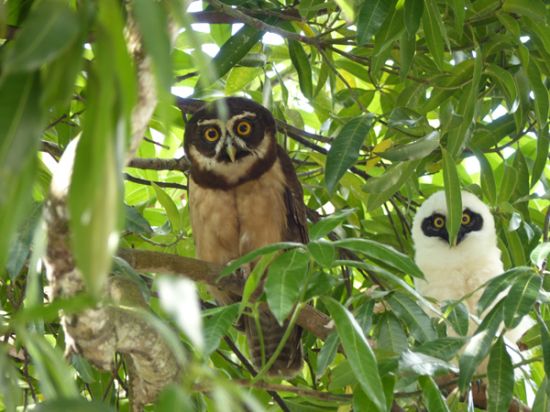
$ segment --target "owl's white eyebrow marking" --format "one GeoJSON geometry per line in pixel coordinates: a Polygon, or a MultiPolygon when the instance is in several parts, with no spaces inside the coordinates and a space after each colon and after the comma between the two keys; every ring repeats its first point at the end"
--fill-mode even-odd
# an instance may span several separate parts
{"type": "Polygon", "coordinates": [[[237,115],[233,116],[227,121],[226,126],[226,127],[228,131],[232,131],[234,125],[236,121],[244,118],[249,117],[255,118],[256,114],[251,112],[245,111],[237,115]]]}
{"type": "Polygon", "coordinates": [[[200,126],[205,125],[215,125],[219,127],[222,131],[223,132],[224,127],[224,123],[219,119],[215,118],[213,119],[208,119],[200,120],[196,123],[200,126]]]}

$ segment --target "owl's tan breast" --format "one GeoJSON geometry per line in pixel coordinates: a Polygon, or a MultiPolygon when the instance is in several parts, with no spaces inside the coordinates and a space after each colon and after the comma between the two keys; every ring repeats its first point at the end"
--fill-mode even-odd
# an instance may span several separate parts
{"type": "Polygon", "coordinates": [[[283,236],[286,228],[286,207],[284,199],[285,185],[285,179],[278,159],[269,170],[257,178],[227,190],[201,187],[190,178],[189,197],[191,221],[196,248],[196,255],[200,259],[216,263],[223,264],[259,247],[284,240],[283,236]]]}

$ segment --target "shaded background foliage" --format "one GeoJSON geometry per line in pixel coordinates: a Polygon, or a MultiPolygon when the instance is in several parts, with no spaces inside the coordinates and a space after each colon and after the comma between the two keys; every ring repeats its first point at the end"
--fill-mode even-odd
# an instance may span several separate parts
{"type": "MultiPolygon", "coordinates": [[[[194,2],[133,0],[127,9],[118,1],[0,1],[0,178],[0,251],[1,279],[0,409],[13,410],[46,400],[42,410],[128,408],[126,377],[120,358],[113,373],[98,372],[79,354],[63,360],[64,336],[58,321],[58,310],[73,311],[90,304],[82,299],[52,304],[40,261],[45,249],[42,211],[57,160],[71,141],[80,136],[69,199],[72,240],[74,256],[90,290],[98,290],[110,270],[140,281],[156,314],[167,322],[173,318],[185,333],[171,338],[188,352],[184,378],[161,395],[154,409],[238,410],[245,402],[250,409],[329,410],[386,410],[393,402],[408,410],[471,410],[454,394],[445,401],[434,378],[457,367],[451,361],[466,340],[446,337],[445,326],[466,335],[464,306],[451,304],[443,312],[448,322],[426,309],[430,304],[411,287],[417,270],[408,257],[414,255],[409,231],[416,207],[433,191],[445,188],[452,213],[460,209],[458,191],[463,187],[481,196],[494,212],[506,275],[487,286],[481,306],[491,304],[501,289],[512,287],[481,327],[494,332],[473,349],[475,356],[461,362],[459,385],[465,391],[478,363],[489,355],[489,410],[504,411],[512,395],[539,411],[547,411],[550,393],[550,319],[545,262],[548,251],[548,132],[550,52],[549,2],[541,0],[262,1],[194,2]],[[244,338],[231,326],[242,307],[213,308],[203,285],[196,286],[207,310],[203,313],[203,340],[176,314],[189,312],[191,303],[159,294],[164,287],[150,276],[142,278],[118,260],[112,270],[113,233],[120,233],[120,246],[194,256],[186,200],[186,164],[181,147],[184,124],[180,112],[190,113],[198,100],[224,95],[245,95],[269,107],[279,122],[278,140],[289,152],[305,190],[312,242],[305,248],[293,248],[276,258],[268,277],[267,302],[281,319],[307,301],[334,318],[337,331],[323,341],[308,333],[303,340],[307,363],[301,375],[283,384],[252,377],[236,354],[247,350],[244,338]],[[139,147],[132,138],[132,111],[140,97],[127,34],[129,25],[136,25],[154,69],[158,104],[139,147]],[[523,360],[511,360],[495,329],[501,321],[508,327],[526,315],[538,321],[524,338],[523,360]]],[[[274,257],[268,250],[262,263],[274,257]]]]}

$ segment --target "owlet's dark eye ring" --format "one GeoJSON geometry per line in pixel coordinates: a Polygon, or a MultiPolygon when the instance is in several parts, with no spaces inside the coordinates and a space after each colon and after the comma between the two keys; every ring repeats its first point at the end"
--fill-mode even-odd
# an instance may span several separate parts
{"type": "Polygon", "coordinates": [[[463,225],[467,225],[471,223],[471,219],[472,220],[470,215],[466,213],[463,213],[462,215],[461,222],[463,225]]]}
{"type": "Polygon", "coordinates": [[[438,217],[434,217],[433,222],[434,227],[438,229],[442,229],[445,225],[445,221],[443,217],[437,216],[438,217]]]}
{"type": "Polygon", "coordinates": [[[209,127],[204,131],[203,135],[206,140],[210,142],[213,142],[219,139],[220,135],[219,131],[214,127],[209,127]]]}
{"type": "Polygon", "coordinates": [[[250,122],[246,121],[243,120],[238,123],[236,127],[236,131],[239,136],[247,137],[252,131],[252,125],[250,122]]]}

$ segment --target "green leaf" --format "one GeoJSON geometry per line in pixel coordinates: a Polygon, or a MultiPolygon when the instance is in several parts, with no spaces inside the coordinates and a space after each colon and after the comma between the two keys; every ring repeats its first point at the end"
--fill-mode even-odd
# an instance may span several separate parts
{"type": "Polygon", "coordinates": [[[333,192],[338,182],[345,173],[358,159],[359,151],[372,126],[372,118],[369,116],[359,116],[346,123],[332,143],[326,159],[325,178],[326,185],[329,192],[333,192]]]}
{"type": "Polygon", "coordinates": [[[548,155],[550,146],[550,137],[548,131],[548,125],[547,127],[539,131],[539,135],[537,139],[536,157],[532,168],[531,177],[531,187],[535,186],[539,181],[544,171],[547,164],[548,155]]]}
{"type": "Polygon", "coordinates": [[[184,230],[182,220],[179,212],[175,203],[169,195],[161,188],[157,185],[153,183],[152,186],[155,191],[158,202],[162,205],[166,212],[172,228],[173,233],[180,233],[184,230]]]}
{"type": "Polygon", "coordinates": [[[332,214],[321,218],[320,220],[312,225],[309,231],[310,239],[319,239],[326,235],[333,230],[338,226],[344,222],[355,210],[353,209],[342,209],[344,210],[339,210],[332,214]]]}
{"type": "Polygon", "coordinates": [[[17,333],[18,337],[22,339],[34,365],[43,393],[46,398],[59,398],[57,397],[71,398],[78,397],[79,393],[72,375],[72,371],[63,358],[62,354],[47,341],[43,335],[29,332],[19,327],[17,333]]]}
{"type": "Polygon", "coordinates": [[[434,376],[438,374],[447,373],[456,370],[456,367],[451,364],[443,360],[417,352],[408,350],[403,352],[399,360],[399,372],[404,375],[434,376]]]}
{"type": "Polygon", "coordinates": [[[246,25],[225,42],[216,55],[212,60],[212,64],[214,69],[214,73],[202,74],[197,82],[198,85],[206,86],[223,76],[241,60],[260,39],[264,33],[254,28],[246,25]]]}
{"type": "Polygon", "coordinates": [[[22,389],[18,386],[19,370],[15,367],[14,363],[7,353],[7,347],[4,346],[0,348],[0,369],[3,373],[0,373],[0,397],[6,412],[13,412],[17,411],[17,407],[22,395],[22,389]]]}
{"type": "Polygon", "coordinates": [[[516,277],[526,274],[534,273],[532,268],[526,267],[518,267],[509,270],[498,276],[491,279],[487,284],[484,291],[477,304],[477,310],[478,314],[482,314],[491,304],[493,304],[497,296],[503,291],[510,286],[510,285],[516,277]]]}
{"type": "Polygon", "coordinates": [[[403,16],[405,25],[406,32],[411,36],[415,36],[415,35],[419,28],[423,13],[424,9],[424,4],[423,0],[406,0],[404,7],[404,12],[403,16]]]}
{"type": "Polygon", "coordinates": [[[70,47],[79,35],[79,21],[73,10],[65,2],[50,0],[38,2],[31,12],[7,50],[3,63],[4,75],[9,73],[34,70],[39,68],[43,65],[50,62],[70,47]]]}
{"type": "Polygon", "coordinates": [[[487,371],[488,377],[488,412],[495,412],[506,411],[511,403],[514,390],[514,372],[511,359],[508,353],[502,335],[493,346],[491,350],[487,371]]]}
{"type": "Polygon", "coordinates": [[[444,360],[449,361],[453,358],[466,342],[467,338],[463,337],[446,337],[442,338],[439,338],[425,343],[415,348],[415,351],[419,352],[444,360]]]}
{"type": "Polygon", "coordinates": [[[512,328],[518,324],[522,317],[528,313],[534,304],[538,296],[542,281],[542,279],[537,273],[526,273],[515,278],[505,300],[504,315],[504,322],[507,327],[512,328]]]}
{"type": "Polygon", "coordinates": [[[121,148],[125,147],[131,135],[131,117],[136,98],[135,74],[128,52],[123,34],[124,21],[121,9],[105,4],[98,8],[97,23],[102,27],[96,31],[93,47],[94,58],[89,67],[86,88],[86,107],[85,116],[82,122],[82,130],[75,157],[68,201],[70,216],[71,244],[77,265],[91,293],[95,293],[99,291],[109,272],[112,260],[112,256],[118,245],[118,233],[123,212],[121,167],[123,154],[121,148]]]}
{"type": "Polygon", "coordinates": [[[462,93],[456,110],[458,115],[461,119],[458,127],[451,127],[448,133],[448,138],[447,149],[455,158],[459,155],[469,140],[471,135],[476,113],[476,105],[479,100],[478,93],[482,70],[483,62],[480,48],[475,50],[477,54],[474,60],[473,78],[472,76],[470,83],[462,93]]]}
{"type": "Polygon", "coordinates": [[[518,174],[515,168],[507,162],[504,165],[504,174],[501,180],[500,190],[498,193],[497,203],[503,203],[508,201],[514,192],[518,179],[518,174]]]}
{"type": "Polygon", "coordinates": [[[400,41],[399,43],[400,61],[401,68],[400,73],[400,79],[402,80],[406,79],[407,75],[409,72],[415,55],[416,49],[416,38],[414,34],[412,35],[406,31],[402,31],[400,41]]]}
{"type": "Polygon", "coordinates": [[[39,106],[40,92],[39,76],[34,73],[29,74],[6,75],[0,83],[0,174],[3,188],[0,192],[0,234],[0,267],[4,267],[13,233],[16,229],[21,218],[31,204],[32,184],[36,169],[36,154],[43,124],[43,116],[39,106]]]}
{"type": "Polygon", "coordinates": [[[317,376],[323,376],[324,373],[327,367],[331,364],[335,357],[339,346],[339,341],[337,332],[332,332],[325,341],[317,357],[317,368],[316,370],[317,376]]]}
{"type": "Polygon", "coordinates": [[[534,96],[534,102],[535,112],[538,124],[537,126],[539,131],[544,129],[548,126],[549,100],[548,90],[543,81],[538,67],[532,58],[528,63],[527,72],[528,77],[534,96]]]}
{"type": "Polygon", "coordinates": [[[339,336],[350,366],[361,387],[376,409],[381,412],[386,411],[386,400],[384,394],[382,383],[378,370],[376,359],[364,334],[356,320],[350,312],[338,302],[331,298],[323,298],[323,302],[328,309],[335,323],[337,332],[339,336]]]}
{"type": "Polygon", "coordinates": [[[504,69],[499,66],[489,63],[484,71],[490,76],[498,83],[506,98],[508,108],[511,112],[515,112],[516,109],[519,102],[518,97],[517,85],[512,74],[508,71],[504,69]]]}
{"type": "Polygon", "coordinates": [[[308,273],[309,255],[300,249],[293,249],[276,257],[273,261],[268,270],[268,276],[265,283],[264,288],[270,310],[281,325],[297,303],[303,288],[307,286],[304,282],[308,273]]]}
{"type": "Polygon", "coordinates": [[[439,132],[433,131],[426,136],[411,143],[390,149],[376,154],[381,157],[393,161],[401,161],[423,159],[435,150],[439,145],[439,132]]]}
{"type": "Polygon", "coordinates": [[[463,34],[464,24],[466,11],[465,4],[465,0],[453,0],[452,8],[454,16],[454,28],[457,33],[457,38],[461,38],[463,34]]]}
{"type": "Polygon", "coordinates": [[[141,215],[137,208],[124,204],[126,220],[125,221],[125,229],[134,233],[143,234],[150,234],[153,230],[146,219],[141,215]]]}
{"type": "Polygon", "coordinates": [[[239,304],[237,303],[232,305],[217,308],[213,311],[207,311],[203,312],[203,323],[204,345],[204,350],[205,356],[208,356],[218,348],[222,337],[226,334],[229,328],[236,322],[239,311],[239,304]]]}
{"type": "Polygon", "coordinates": [[[547,412],[550,408],[550,384],[548,380],[548,375],[547,375],[538,389],[535,398],[533,405],[532,412],[547,412]]]}
{"type": "Polygon", "coordinates": [[[46,67],[45,76],[48,80],[44,87],[43,95],[41,101],[43,107],[47,107],[56,106],[62,108],[69,103],[73,93],[77,76],[83,65],[83,55],[85,36],[81,32],[77,40],[46,67]]]}
{"type": "Polygon", "coordinates": [[[411,175],[418,165],[420,161],[405,161],[394,164],[382,175],[378,177],[369,179],[364,186],[364,191],[371,193],[389,193],[387,197],[396,192],[411,175]]]}
{"type": "Polygon", "coordinates": [[[363,45],[369,42],[373,36],[379,30],[390,11],[394,6],[395,1],[379,0],[375,0],[373,1],[367,1],[363,2],[359,9],[357,20],[357,41],[359,45],[363,45]]]}
{"type": "Polygon", "coordinates": [[[396,354],[400,354],[408,348],[407,336],[399,320],[390,312],[384,312],[378,322],[380,330],[377,342],[379,347],[384,349],[386,351],[390,351],[396,354]]]}
{"type": "Polygon", "coordinates": [[[34,411],[39,412],[77,411],[84,412],[112,412],[115,410],[105,403],[98,400],[88,400],[80,398],[74,399],[52,399],[38,404],[34,411]]]}
{"type": "Polygon", "coordinates": [[[167,16],[162,3],[148,0],[135,0],[132,4],[132,11],[138,26],[142,39],[145,50],[152,60],[154,71],[159,89],[168,92],[172,83],[172,64],[170,39],[168,31],[169,27],[167,16]]]}
{"type": "Polygon", "coordinates": [[[230,275],[237,269],[241,266],[250,262],[256,259],[257,257],[271,253],[278,250],[296,248],[302,248],[305,246],[301,243],[295,242],[279,242],[262,247],[250,252],[239,258],[227,264],[224,268],[220,274],[220,277],[224,277],[230,275]]]}
{"type": "Polygon", "coordinates": [[[437,6],[433,0],[426,0],[424,12],[422,18],[422,24],[425,36],[426,43],[435,63],[439,69],[443,69],[444,45],[443,34],[441,30],[441,18],[437,6]]]}
{"type": "Polygon", "coordinates": [[[333,242],[334,246],[362,253],[371,258],[384,263],[391,267],[417,278],[424,279],[424,276],[422,272],[410,257],[396,250],[390,246],[371,240],[365,239],[349,238],[333,242]]]}
{"type": "Polygon", "coordinates": [[[490,164],[484,155],[480,151],[474,150],[474,154],[479,162],[481,171],[480,176],[481,187],[484,195],[489,201],[489,205],[495,205],[497,197],[496,196],[497,191],[496,186],[495,180],[492,168],[490,164]]]}
{"type": "Polygon", "coordinates": [[[449,411],[449,409],[442,394],[437,385],[434,381],[431,376],[420,376],[418,380],[421,388],[424,401],[426,407],[428,412],[442,412],[449,411]]]}
{"type": "Polygon", "coordinates": [[[255,265],[252,271],[248,276],[245,283],[241,300],[239,308],[239,314],[242,314],[248,304],[250,299],[253,294],[258,288],[265,276],[266,270],[273,260],[277,255],[278,251],[274,251],[267,254],[262,255],[255,265]]]}
{"type": "Polygon", "coordinates": [[[330,267],[336,257],[336,252],[335,248],[332,243],[321,239],[322,240],[312,240],[307,244],[307,248],[312,258],[320,265],[324,267],[330,267]]]}
{"type": "Polygon", "coordinates": [[[547,10],[543,1],[539,0],[531,0],[527,1],[523,0],[505,0],[502,6],[502,10],[506,12],[515,14],[524,15],[534,19],[539,23],[536,24],[545,24],[546,22],[547,10]]]}
{"type": "Polygon", "coordinates": [[[531,252],[530,257],[532,263],[538,267],[542,267],[542,264],[546,261],[548,256],[550,253],[550,242],[544,242],[536,246],[535,249],[531,252]]]}
{"type": "Polygon", "coordinates": [[[311,64],[305,50],[299,42],[292,40],[288,40],[288,48],[291,61],[297,72],[299,81],[300,88],[304,96],[309,99],[313,98],[313,90],[312,75],[311,64]]]}
{"type": "Polygon", "coordinates": [[[547,377],[550,376],[550,332],[546,323],[543,318],[539,316],[538,320],[538,324],[540,329],[541,342],[543,358],[544,361],[543,364],[544,371],[547,377]]]}
{"type": "Polygon", "coordinates": [[[400,292],[395,292],[388,296],[387,301],[396,315],[406,324],[409,329],[412,336],[420,343],[432,340],[437,338],[430,319],[422,309],[410,298],[406,295],[400,292]]]}
{"type": "Polygon", "coordinates": [[[475,334],[470,340],[466,346],[459,362],[460,371],[458,384],[461,391],[464,392],[469,384],[476,369],[482,360],[486,357],[490,350],[492,341],[496,334],[499,326],[502,320],[502,312],[503,306],[501,300],[485,318],[475,334]]]}
{"type": "Polygon", "coordinates": [[[225,94],[229,96],[241,91],[250,83],[254,80],[263,72],[262,68],[256,67],[244,67],[236,66],[238,67],[233,67],[230,71],[225,84],[225,94]]]}
{"type": "Polygon", "coordinates": [[[31,245],[35,236],[38,224],[43,224],[42,218],[43,214],[42,204],[37,204],[31,205],[31,208],[25,217],[25,221],[19,227],[9,249],[9,256],[6,265],[6,269],[12,281],[19,275],[24,266],[31,251],[32,247],[31,245]]]}
{"type": "Polygon", "coordinates": [[[467,309],[465,305],[461,302],[456,304],[445,305],[442,309],[445,313],[450,305],[451,310],[447,317],[452,326],[456,333],[462,336],[466,336],[468,332],[469,324],[469,314],[467,309]]]}
{"type": "Polygon", "coordinates": [[[196,406],[191,399],[190,394],[176,383],[172,383],[165,387],[158,396],[153,410],[159,412],[182,411],[188,411],[195,410],[196,406]]]}
{"type": "Polygon", "coordinates": [[[72,179],[69,194],[69,206],[71,215],[70,226],[72,230],[71,240],[77,264],[92,292],[97,292],[106,278],[111,265],[111,258],[117,246],[112,239],[116,237],[119,200],[119,185],[115,162],[115,150],[112,140],[112,130],[108,131],[106,123],[110,117],[107,111],[109,104],[102,105],[97,103],[90,105],[86,119],[87,125],[77,146],[72,179]],[[106,116],[101,119],[102,114],[106,116]]]}
{"type": "Polygon", "coordinates": [[[443,172],[447,210],[446,228],[449,235],[449,243],[454,246],[456,243],[458,232],[461,226],[462,210],[462,198],[460,184],[455,161],[451,155],[444,149],[442,149],[443,172]]]}
{"type": "Polygon", "coordinates": [[[473,76],[474,68],[474,59],[468,59],[452,67],[449,71],[449,75],[442,77],[442,80],[435,84],[432,93],[426,103],[420,106],[417,110],[422,113],[427,113],[439,107],[451,96],[456,93],[457,89],[463,90],[466,84],[470,83],[473,76]]]}

